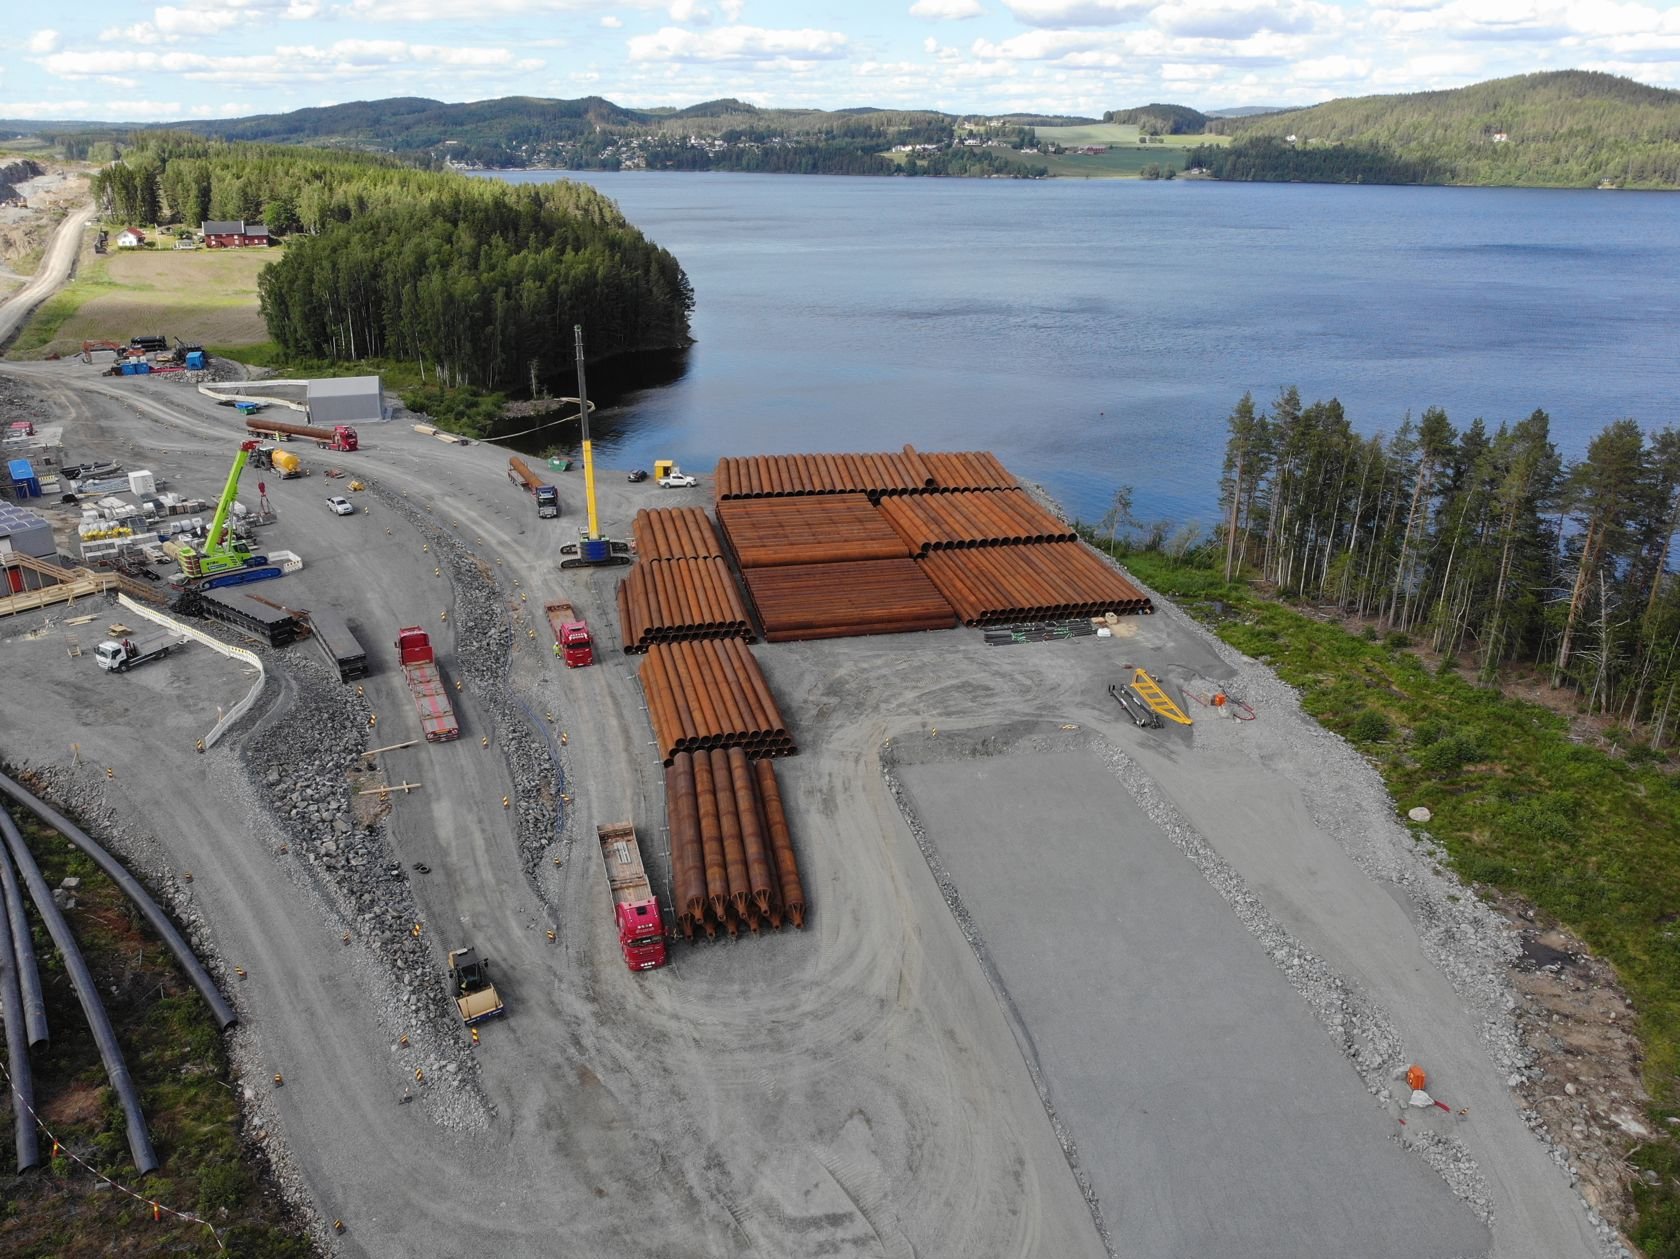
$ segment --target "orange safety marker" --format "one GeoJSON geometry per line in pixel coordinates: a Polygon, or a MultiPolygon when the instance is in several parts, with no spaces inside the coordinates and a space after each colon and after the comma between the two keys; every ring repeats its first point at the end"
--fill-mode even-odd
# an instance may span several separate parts
{"type": "Polygon", "coordinates": [[[414,1079],[418,1082],[424,1082],[423,1070],[417,1067],[414,1072],[414,1079]]]}
{"type": "Polygon", "coordinates": [[[150,1203],[154,1222],[161,1221],[161,1212],[160,1205],[154,1201],[150,1203]]]}
{"type": "Polygon", "coordinates": [[[114,768],[108,767],[106,769],[106,775],[107,779],[114,779],[114,768]]]}
{"type": "Polygon", "coordinates": [[[346,1226],[343,1220],[340,1218],[334,1220],[332,1226],[336,1234],[343,1234],[346,1230],[346,1226]]]}
{"type": "Polygon", "coordinates": [[[423,923],[416,921],[411,928],[411,933],[415,938],[419,938],[422,934],[423,928],[423,923]]]}
{"type": "Polygon", "coordinates": [[[189,883],[193,882],[193,877],[192,872],[189,870],[183,872],[183,881],[189,883]]]}
{"type": "Polygon", "coordinates": [[[471,1036],[471,1043],[475,1046],[479,1045],[480,1041],[478,1029],[475,1027],[469,1029],[471,1036]]]}
{"type": "Polygon", "coordinates": [[[343,944],[348,945],[351,941],[351,934],[348,932],[344,932],[341,938],[343,944]]]}
{"type": "Polygon", "coordinates": [[[546,937],[550,942],[554,942],[556,939],[556,931],[551,928],[546,930],[546,937]]]}
{"type": "Polygon", "coordinates": [[[1427,1085],[1427,1076],[1422,1067],[1415,1063],[1408,1066],[1405,1076],[1408,1087],[1414,1091],[1424,1090],[1427,1085]]]}
{"type": "Polygon", "coordinates": [[[408,1047],[410,1042],[407,1034],[402,1034],[399,1039],[399,1043],[400,1047],[408,1047]]]}
{"type": "Polygon", "coordinates": [[[488,736],[481,736],[481,747],[487,748],[489,743],[488,736]]]}
{"type": "Polygon", "coordinates": [[[247,971],[242,967],[237,966],[234,968],[236,976],[242,980],[247,978],[247,971]]]}
{"type": "Polygon", "coordinates": [[[273,1076],[273,1081],[276,1087],[280,1087],[284,1085],[284,1081],[281,1073],[277,1072],[273,1076]]]}

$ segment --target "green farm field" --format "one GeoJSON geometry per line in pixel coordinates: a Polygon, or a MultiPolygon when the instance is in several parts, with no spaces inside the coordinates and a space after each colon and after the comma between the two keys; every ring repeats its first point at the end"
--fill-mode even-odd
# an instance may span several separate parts
{"type": "Polygon", "coordinates": [[[1049,142],[1071,147],[1076,146],[1101,144],[1118,145],[1136,145],[1141,135],[1138,126],[1107,123],[1091,123],[1066,126],[1036,126],[1032,129],[1040,141],[1049,142]]]}
{"type": "Polygon", "coordinates": [[[138,334],[159,334],[189,342],[230,348],[267,342],[268,332],[258,310],[257,276],[276,255],[273,250],[180,251],[161,249],[96,255],[85,249],[73,281],[43,304],[20,334],[11,352],[16,358],[41,358],[54,352],[63,355],[79,352],[83,340],[126,340],[138,334]]]}

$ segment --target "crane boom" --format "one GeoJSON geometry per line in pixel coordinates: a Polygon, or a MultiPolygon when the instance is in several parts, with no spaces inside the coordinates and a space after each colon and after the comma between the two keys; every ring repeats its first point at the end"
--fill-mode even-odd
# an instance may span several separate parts
{"type": "Polygon", "coordinates": [[[581,425],[581,448],[585,485],[587,521],[587,538],[592,541],[600,538],[598,523],[591,440],[589,435],[588,418],[589,407],[585,382],[585,363],[582,325],[574,325],[575,350],[581,425]]]}
{"type": "Polygon", "coordinates": [[[236,496],[241,475],[250,455],[260,443],[253,439],[242,443],[236,455],[206,538],[204,549],[206,556],[221,554],[225,549],[222,537],[223,528],[236,496]]]}

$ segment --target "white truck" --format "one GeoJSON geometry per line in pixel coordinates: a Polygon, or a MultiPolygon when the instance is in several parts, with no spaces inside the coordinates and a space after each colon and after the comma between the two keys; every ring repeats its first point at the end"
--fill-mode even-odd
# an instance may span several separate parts
{"type": "Polygon", "coordinates": [[[172,638],[153,642],[143,646],[135,643],[132,639],[126,637],[119,641],[108,640],[99,644],[94,653],[97,666],[108,672],[124,672],[167,656],[187,640],[172,638]]]}

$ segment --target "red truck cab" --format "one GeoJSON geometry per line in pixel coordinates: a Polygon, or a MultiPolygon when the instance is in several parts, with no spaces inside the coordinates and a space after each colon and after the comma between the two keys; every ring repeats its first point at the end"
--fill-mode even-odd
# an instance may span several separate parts
{"type": "Polygon", "coordinates": [[[584,667],[593,663],[593,651],[592,638],[587,624],[569,601],[545,604],[545,613],[553,634],[557,656],[561,657],[568,668],[584,667]]]}

